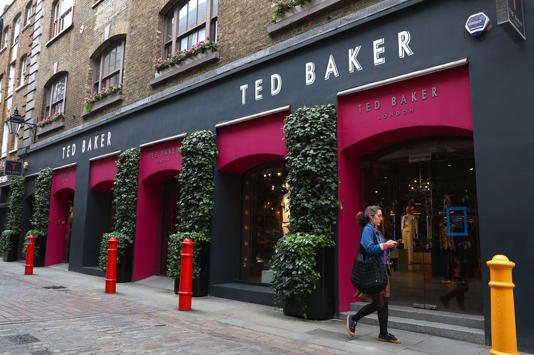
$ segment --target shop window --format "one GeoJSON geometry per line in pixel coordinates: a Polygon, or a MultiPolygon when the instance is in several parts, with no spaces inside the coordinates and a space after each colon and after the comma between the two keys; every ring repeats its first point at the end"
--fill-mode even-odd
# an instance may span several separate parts
{"type": "Polygon", "coordinates": [[[32,19],[33,11],[33,5],[31,2],[26,6],[25,17],[25,21],[24,26],[26,26],[30,24],[32,19]]]}
{"type": "Polygon", "coordinates": [[[73,12],[73,0],[57,0],[53,5],[53,19],[51,37],[52,38],[56,36],[66,29],[72,24],[73,12]]]}
{"type": "Polygon", "coordinates": [[[112,42],[94,61],[93,67],[94,69],[93,83],[92,88],[93,93],[97,93],[106,88],[120,86],[122,82],[123,63],[125,43],[124,39],[112,42]]]}
{"type": "Polygon", "coordinates": [[[65,100],[66,89],[67,81],[67,74],[63,74],[54,80],[45,87],[45,103],[44,108],[43,117],[47,117],[59,112],[64,112],[65,100]]]}
{"type": "Polygon", "coordinates": [[[4,34],[3,36],[2,49],[7,47],[9,42],[9,27],[5,27],[3,33],[4,34]]]}
{"type": "Polygon", "coordinates": [[[177,6],[170,10],[165,18],[163,53],[163,57],[168,57],[177,51],[190,49],[196,45],[196,43],[206,40],[216,41],[217,35],[217,24],[218,0],[190,0],[186,2],[179,2],[177,6]]]}
{"type": "Polygon", "coordinates": [[[14,23],[13,38],[13,44],[19,43],[18,42],[20,37],[21,23],[21,17],[22,16],[18,15],[14,23]]]}
{"type": "Polygon", "coordinates": [[[268,163],[256,168],[245,174],[243,194],[243,219],[241,249],[241,278],[249,282],[270,283],[272,279],[271,261],[276,243],[278,239],[289,233],[289,190],[286,182],[287,170],[284,166],[284,161],[268,163]]]}

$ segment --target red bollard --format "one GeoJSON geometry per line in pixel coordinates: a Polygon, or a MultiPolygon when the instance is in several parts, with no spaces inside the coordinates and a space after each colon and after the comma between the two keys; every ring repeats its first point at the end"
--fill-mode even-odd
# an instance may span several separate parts
{"type": "Polygon", "coordinates": [[[187,238],[180,244],[182,245],[181,262],[180,276],[179,291],[179,303],[178,310],[183,311],[187,311],[191,310],[192,290],[192,283],[193,261],[193,248],[195,243],[189,238],[187,238]]]}
{"type": "Polygon", "coordinates": [[[108,253],[106,273],[106,282],[105,293],[116,293],[116,272],[118,244],[118,239],[112,236],[108,242],[108,253]]]}
{"type": "Polygon", "coordinates": [[[26,259],[25,271],[25,275],[32,275],[33,273],[34,261],[34,255],[35,241],[36,237],[34,235],[30,235],[29,237],[28,235],[29,242],[27,246],[26,259]]]}

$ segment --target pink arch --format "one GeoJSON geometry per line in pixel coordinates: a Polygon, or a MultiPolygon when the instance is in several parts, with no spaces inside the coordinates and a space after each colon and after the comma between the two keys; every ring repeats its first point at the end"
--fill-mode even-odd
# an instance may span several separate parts
{"type": "Polygon", "coordinates": [[[153,275],[157,273],[159,262],[158,258],[160,218],[162,200],[160,186],[178,174],[181,168],[181,155],[179,151],[182,139],[180,138],[147,147],[141,149],[140,160],[138,194],[136,235],[134,253],[133,282],[153,275]]]}
{"type": "Polygon", "coordinates": [[[91,162],[90,190],[97,191],[108,192],[112,190],[113,186],[113,182],[117,171],[116,166],[118,156],[116,155],[96,160],[91,162]]]}
{"type": "Polygon", "coordinates": [[[54,171],[52,179],[51,198],[50,202],[49,219],[46,248],[45,262],[45,266],[47,266],[63,262],[64,258],[64,248],[67,217],[67,202],[73,199],[74,195],[76,172],[76,166],[54,171]]]}
{"type": "Polygon", "coordinates": [[[346,311],[354,300],[353,295],[354,289],[350,281],[353,261],[356,255],[360,234],[360,229],[355,220],[355,214],[362,209],[360,191],[360,160],[365,155],[396,143],[411,139],[435,136],[472,136],[473,127],[468,67],[465,66],[433,74],[338,98],[338,165],[340,181],[338,195],[343,207],[339,212],[338,260],[339,264],[339,312],[346,311]],[[406,103],[401,105],[403,95],[406,103]]]}
{"type": "Polygon", "coordinates": [[[283,111],[263,117],[227,126],[218,128],[218,147],[219,151],[218,160],[218,167],[219,171],[241,174],[253,167],[258,165],[264,162],[285,157],[287,154],[283,138],[283,128],[284,118],[291,112],[287,111],[283,111]]]}

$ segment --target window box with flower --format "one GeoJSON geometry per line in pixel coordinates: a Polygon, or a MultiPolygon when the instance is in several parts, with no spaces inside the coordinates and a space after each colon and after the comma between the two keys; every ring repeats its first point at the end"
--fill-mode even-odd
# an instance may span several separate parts
{"type": "Polygon", "coordinates": [[[191,69],[204,64],[219,60],[218,44],[207,39],[208,40],[199,42],[193,47],[189,49],[181,51],[176,51],[175,54],[167,58],[159,58],[154,60],[155,78],[150,83],[152,86],[163,82],[177,75],[185,72],[191,69]]]}
{"type": "Polygon", "coordinates": [[[115,103],[122,100],[122,86],[113,86],[111,87],[105,88],[98,92],[88,96],[84,100],[84,111],[82,114],[83,118],[91,113],[115,103]]]}
{"type": "Polygon", "coordinates": [[[272,0],[271,4],[273,24],[268,27],[268,33],[271,34],[275,33],[289,26],[304,20],[305,18],[318,12],[347,0],[272,0]]]}
{"type": "Polygon", "coordinates": [[[37,122],[37,134],[38,136],[64,127],[64,119],[65,117],[63,112],[57,112],[37,122]]]}

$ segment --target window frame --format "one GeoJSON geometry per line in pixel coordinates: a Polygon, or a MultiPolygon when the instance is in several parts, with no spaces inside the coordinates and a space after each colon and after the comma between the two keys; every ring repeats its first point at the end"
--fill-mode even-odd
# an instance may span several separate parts
{"type": "Polygon", "coordinates": [[[12,61],[9,66],[8,79],[8,84],[7,97],[9,97],[14,93],[16,86],[16,74],[17,70],[16,61],[12,61]]]}
{"type": "MultiPolygon", "coordinates": [[[[203,27],[205,28],[206,38],[216,41],[217,33],[218,11],[215,15],[213,12],[213,0],[206,0],[206,16],[204,21],[198,22],[198,10],[197,12],[197,21],[195,25],[188,29],[186,24],[186,30],[180,33],[179,30],[179,14],[181,9],[189,5],[190,1],[197,1],[197,10],[198,8],[198,0],[189,0],[185,1],[181,1],[174,5],[163,17],[163,33],[161,54],[162,58],[168,57],[166,49],[170,43],[170,55],[174,54],[180,47],[181,39],[188,37],[191,34],[198,31],[203,27]],[[170,42],[166,40],[168,36],[168,22],[171,22],[172,30],[171,38],[170,42]],[[172,25],[172,20],[174,20],[174,24],[172,25]]],[[[187,13],[185,21],[188,23],[189,10],[187,13]]]]}
{"type": "Polygon", "coordinates": [[[125,47],[125,37],[121,37],[121,38],[111,41],[99,55],[95,58],[93,66],[96,71],[96,66],[98,66],[98,79],[95,71],[94,73],[91,88],[91,93],[97,93],[104,89],[101,84],[107,79],[119,73],[119,86],[123,85],[122,84],[124,67],[125,47]],[[105,57],[113,50],[121,46],[121,53],[120,64],[119,68],[107,73],[104,77],[103,73],[103,69],[105,57]],[[98,84],[98,88],[95,92],[95,84],[98,84]]]}
{"type": "Polygon", "coordinates": [[[26,73],[28,69],[28,62],[27,64],[28,57],[27,55],[23,55],[20,60],[20,71],[19,83],[18,87],[20,87],[26,84],[26,73]]]}
{"type": "Polygon", "coordinates": [[[32,21],[31,20],[33,16],[33,4],[31,0],[26,6],[24,17],[24,22],[25,20],[24,27],[25,27],[29,25],[32,21]]]}
{"type": "Polygon", "coordinates": [[[13,46],[19,42],[22,28],[21,17],[23,16],[19,13],[15,18],[15,19],[13,22],[13,33],[12,46],[13,46]]]}
{"type": "Polygon", "coordinates": [[[1,39],[3,43],[2,48],[2,49],[7,48],[9,42],[9,38],[10,34],[9,33],[10,28],[11,27],[7,26],[3,29],[2,35],[2,39],[1,39]]]}
{"type": "Polygon", "coordinates": [[[46,85],[45,86],[44,100],[43,111],[43,118],[49,117],[53,114],[52,111],[53,106],[61,101],[61,109],[53,113],[61,112],[65,112],[65,108],[66,96],[68,80],[68,74],[65,72],[55,78],[46,85]],[[53,102],[53,93],[58,84],[64,81],[64,88],[63,95],[62,99],[57,101],[53,102]]]}
{"type": "Polygon", "coordinates": [[[56,0],[52,6],[52,23],[51,34],[50,39],[54,38],[58,36],[68,28],[72,25],[73,21],[74,5],[74,0],[56,0]],[[68,10],[61,13],[62,5],[65,1],[72,1],[72,5],[68,10]],[[70,16],[70,24],[67,26],[64,25],[66,16],[70,16]]]}

